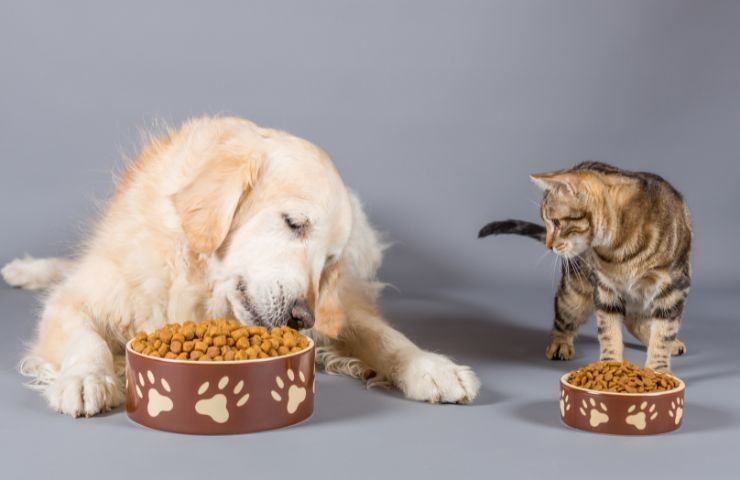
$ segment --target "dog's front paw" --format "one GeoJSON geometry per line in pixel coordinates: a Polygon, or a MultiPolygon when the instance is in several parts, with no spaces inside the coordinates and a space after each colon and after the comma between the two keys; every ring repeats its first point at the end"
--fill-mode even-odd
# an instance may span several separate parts
{"type": "Polygon", "coordinates": [[[471,403],[478,393],[480,388],[480,383],[477,377],[470,367],[457,365],[447,358],[441,355],[429,352],[420,352],[407,357],[399,369],[394,379],[395,383],[407,398],[432,403],[471,403]]]}
{"type": "Polygon", "coordinates": [[[96,371],[82,374],[61,374],[48,388],[45,394],[50,406],[57,411],[74,417],[83,416],[91,416],[114,408],[122,402],[123,396],[118,379],[114,374],[101,371],[96,371]]]}

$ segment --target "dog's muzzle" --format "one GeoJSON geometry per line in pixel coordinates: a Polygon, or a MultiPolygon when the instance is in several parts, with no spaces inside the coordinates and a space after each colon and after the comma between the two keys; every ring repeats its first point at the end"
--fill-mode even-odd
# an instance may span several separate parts
{"type": "Polygon", "coordinates": [[[314,315],[303,300],[297,300],[290,309],[290,318],[286,324],[290,327],[299,330],[312,328],[315,322],[314,315]]]}

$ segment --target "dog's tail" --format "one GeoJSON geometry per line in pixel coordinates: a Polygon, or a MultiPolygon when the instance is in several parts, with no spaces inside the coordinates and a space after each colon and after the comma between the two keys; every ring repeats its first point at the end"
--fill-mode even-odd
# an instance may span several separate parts
{"type": "Polygon", "coordinates": [[[11,286],[25,289],[34,290],[49,288],[63,280],[73,267],[74,262],[68,259],[56,258],[35,258],[27,256],[25,257],[16,259],[5,265],[0,272],[5,281],[11,286]]]}
{"type": "Polygon", "coordinates": [[[479,231],[478,238],[483,238],[490,235],[511,234],[519,235],[529,237],[544,243],[546,235],[546,230],[543,226],[533,223],[520,220],[515,220],[511,219],[509,220],[492,222],[486,225],[479,231]]]}

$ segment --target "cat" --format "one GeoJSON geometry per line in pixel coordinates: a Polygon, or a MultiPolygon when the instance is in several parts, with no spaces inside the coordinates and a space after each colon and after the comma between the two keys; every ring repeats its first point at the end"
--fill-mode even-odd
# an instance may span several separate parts
{"type": "Polygon", "coordinates": [[[479,237],[502,234],[524,235],[542,242],[563,260],[562,275],[555,301],[555,316],[545,356],[552,360],[569,360],[574,354],[574,336],[594,310],[596,315],[601,361],[623,361],[622,324],[647,347],[646,367],[658,371],[670,371],[671,355],[682,355],[687,349],[677,336],[691,281],[690,253],[692,241],[692,230],[690,214],[682,195],[664,179],[652,173],[626,171],[600,162],[583,162],[569,169],[531,175],[531,179],[545,192],[540,211],[545,226],[518,220],[489,223],[480,230],[479,237]]]}

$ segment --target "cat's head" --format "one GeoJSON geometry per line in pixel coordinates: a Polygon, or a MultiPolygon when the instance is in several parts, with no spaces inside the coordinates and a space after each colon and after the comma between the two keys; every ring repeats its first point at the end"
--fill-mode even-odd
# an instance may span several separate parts
{"type": "Polygon", "coordinates": [[[560,256],[568,258],[574,257],[584,252],[591,247],[595,237],[594,226],[594,218],[598,215],[600,186],[598,178],[589,172],[567,170],[535,174],[529,177],[545,191],[541,207],[541,215],[546,226],[546,246],[560,256]]]}

